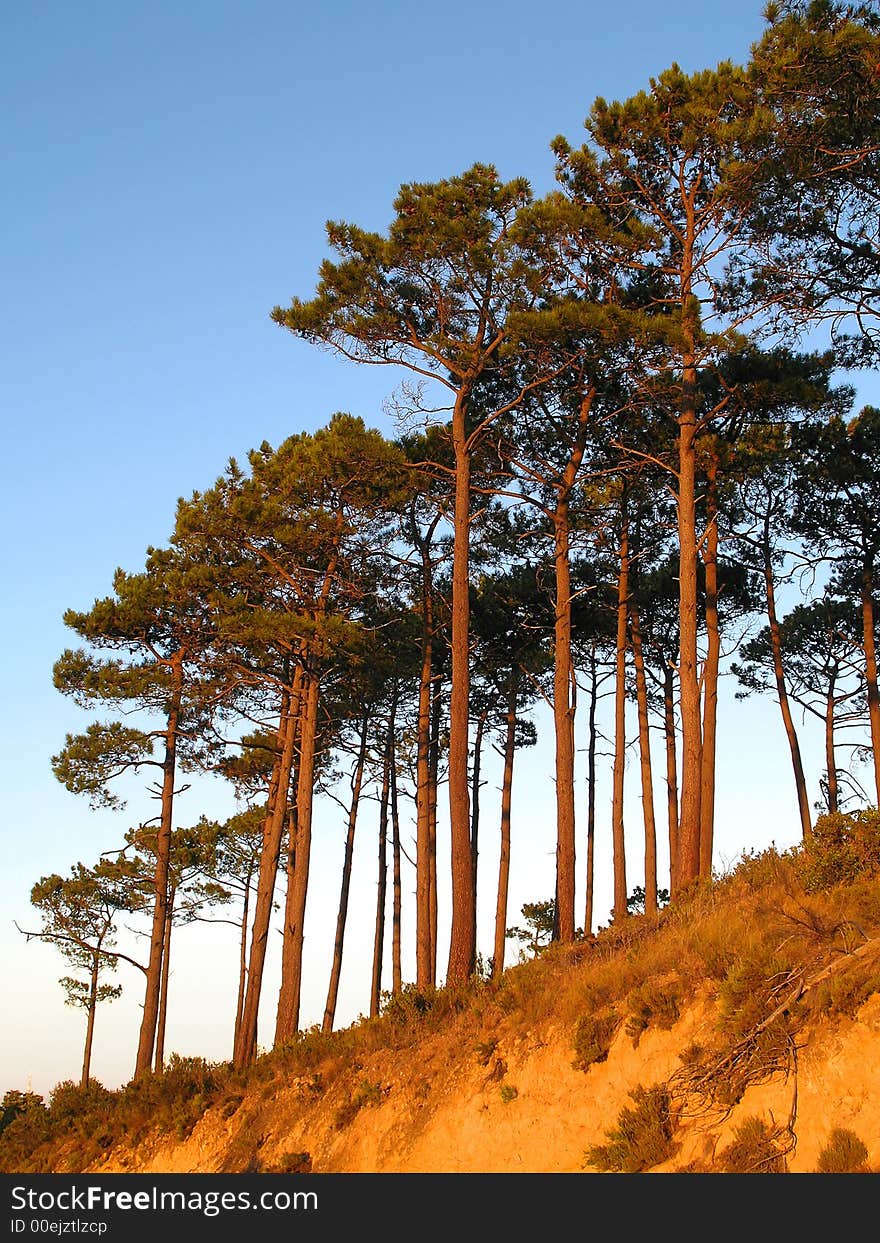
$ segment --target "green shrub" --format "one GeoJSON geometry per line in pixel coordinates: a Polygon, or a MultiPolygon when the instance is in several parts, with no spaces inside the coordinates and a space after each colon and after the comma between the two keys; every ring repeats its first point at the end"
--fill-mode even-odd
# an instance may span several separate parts
{"type": "Polygon", "coordinates": [[[847,970],[838,972],[817,986],[807,1003],[810,1011],[819,1014],[853,1017],[868,998],[880,991],[880,972],[873,964],[856,962],[847,970]]]}
{"type": "Polygon", "coordinates": [[[384,1094],[380,1084],[371,1082],[365,1079],[360,1084],[349,1100],[337,1110],[334,1119],[334,1129],[341,1130],[349,1125],[360,1110],[366,1106],[374,1106],[381,1102],[384,1094]]]}
{"type": "Polygon", "coordinates": [[[507,1084],[502,1084],[500,1088],[500,1096],[503,1103],[507,1104],[516,1099],[518,1095],[518,1091],[515,1086],[507,1084]]]}
{"type": "Polygon", "coordinates": [[[786,988],[785,981],[796,965],[796,960],[782,952],[772,942],[763,946],[753,947],[747,957],[740,958],[732,964],[718,990],[721,1025],[725,1033],[736,1038],[744,1036],[765,1019],[781,999],[779,990],[786,988]]]}
{"type": "Polygon", "coordinates": [[[735,1129],[733,1142],[719,1155],[718,1168],[724,1173],[751,1174],[784,1173],[786,1168],[784,1155],[776,1144],[774,1134],[760,1118],[753,1116],[746,1119],[735,1129]]]}
{"type": "Polygon", "coordinates": [[[607,1144],[590,1147],[584,1154],[585,1164],[603,1172],[637,1173],[655,1167],[669,1158],[674,1150],[673,1138],[675,1127],[670,1108],[669,1096],[665,1086],[659,1085],[647,1090],[639,1086],[630,1095],[634,1107],[626,1106],[621,1110],[616,1127],[606,1133],[607,1144]]]}
{"type": "Polygon", "coordinates": [[[817,1163],[817,1172],[834,1174],[867,1172],[868,1149],[859,1137],[850,1129],[835,1127],[830,1133],[827,1141],[819,1155],[817,1163]]]}
{"type": "Polygon", "coordinates": [[[45,1114],[46,1108],[42,1097],[33,1092],[10,1089],[4,1095],[0,1104],[0,1134],[18,1118],[30,1111],[45,1114]]]}
{"type": "Polygon", "coordinates": [[[33,1093],[11,1090],[4,1095],[0,1105],[2,1122],[0,1133],[0,1171],[11,1172],[51,1172],[51,1167],[40,1159],[38,1152],[41,1145],[50,1138],[52,1131],[48,1112],[41,1097],[33,1093]]]}
{"type": "Polygon", "coordinates": [[[596,1013],[584,1016],[577,1022],[574,1038],[575,1059],[572,1064],[575,1069],[587,1071],[592,1064],[603,1062],[607,1058],[612,1042],[620,1024],[620,1018],[614,1007],[606,1007],[596,1013]]]}
{"type": "Polygon", "coordinates": [[[807,892],[819,892],[844,884],[850,884],[860,877],[875,874],[880,868],[880,811],[868,809],[847,813],[833,813],[818,817],[810,838],[806,839],[798,855],[797,868],[798,876],[807,892]]]}
{"type": "Polygon", "coordinates": [[[675,980],[661,987],[649,980],[628,994],[627,1001],[629,1013],[626,1023],[626,1033],[632,1039],[634,1047],[638,1045],[641,1035],[652,1023],[664,1030],[671,1028],[680,1016],[680,984],[675,980]]]}

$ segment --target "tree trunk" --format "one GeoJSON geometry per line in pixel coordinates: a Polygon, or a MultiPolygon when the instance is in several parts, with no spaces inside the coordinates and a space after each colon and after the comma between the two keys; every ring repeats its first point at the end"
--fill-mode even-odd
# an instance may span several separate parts
{"type": "Polygon", "coordinates": [[[90,1073],[90,1067],[97,1001],[98,983],[101,958],[99,953],[93,953],[92,958],[87,1009],[87,1021],[81,1081],[80,1087],[84,1090],[88,1088],[90,1073]]]}
{"type": "Polygon", "coordinates": [[[790,707],[785,679],[780,628],[776,610],[774,578],[772,564],[770,540],[770,516],[768,511],[764,518],[762,552],[767,612],[777,696],[789,746],[795,782],[803,839],[808,839],[812,833],[812,828],[809,802],[798,738],[790,707]]]}
{"type": "Polygon", "coordinates": [[[402,991],[401,902],[401,848],[399,814],[396,774],[396,755],[392,754],[390,777],[390,793],[392,836],[393,876],[392,954],[392,992],[396,995],[402,991]]]}
{"type": "Polygon", "coordinates": [[[437,854],[436,843],[441,716],[442,712],[442,691],[441,680],[438,676],[432,684],[432,710],[429,773],[428,865],[429,899],[429,944],[430,948],[429,985],[435,987],[437,979],[438,900],[437,879],[437,854]]]}
{"type": "Polygon", "coordinates": [[[282,951],[282,978],[276,1018],[275,1047],[293,1039],[298,1029],[301,994],[302,960],[304,941],[304,921],[308,888],[314,784],[314,773],[319,694],[319,681],[316,672],[304,674],[305,683],[303,696],[305,709],[301,717],[300,753],[297,776],[296,810],[295,865],[285,913],[284,941],[282,951]]]}
{"type": "Polygon", "coordinates": [[[387,890],[387,838],[390,791],[390,775],[393,753],[393,713],[390,719],[383,762],[382,785],[380,796],[380,805],[378,847],[378,880],[370,1002],[370,1017],[377,1017],[380,1011],[382,971],[384,954],[386,894],[387,890]]]}
{"type": "Polygon", "coordinates": [[[286,823],[291,774],[297,737],[297,724],[301,706],[302,668],[298,663],[294,676],[292,687],[282,691],[277,739],[277,751],[270,782],[256,890],[245,995],[233,1058],[236,1069],[242,1069],[251,1063],[256,1053],[258,1016],[269,929],[284,827],[286,823]]]}
{"type": "Polygon", "coordinates": [[[674,702],[674,669],[668,661],[664,664],[664,728],[666,764],[667,814],[668,830],[670,881],[670,894],[677,891],[678,811],[677,743],[676,736],[674,702]]]}
{"type": "Polygon", "coordinates": [[[574,776],[575,680],[571,652],[570,500],[584,457],[591,411],[596,391],[595,386],[590,386],[583,395],[579,406],[575,433],[568,458],[556,491],[556,501],[553,513],[555,588],[554,613],[554,712],[557,831],[556,879],[554,937],[567,944],[575,938],[575,876],[576,858],[574,776]]]}
{"type": "Polygon", "coordinates": [[[827,798],[828,812],[832,814],[839,811],[839,786],[836,766],[835,743],[835,700],[834,693],[836,685],[837,671],[835,666],[830,673],[826,697],[825,720],[825,745],[827,777],[827,798]]]}
{"type": "Polygon", "coordinates": [[[183,690],[183,652],[179,650],[171,660],[171,695],[165,737],[160,823],[157,837],[154,882],[154,906],[149,957],[146,975],[146,988],[135,1070],[135,1076],[148,1073],[152,1067],[159,1008],[159,999],[165,930],[176,764],[176,756],[183,690]]]}
{"type": "Polygon", "coordinates": [[[876,792],[876,806],[880,809],[880,695],[878,695],[878,676],[875,637],[874,606],[873,601],[873,566],[870,558],[866,557],[861,576],[861,605],[863,628],[863,643],[865,658],[865,673],[876,792]]]}
{"type": "Polygon", "coordinates": [[[625,848],[624,811],[624,784],[626,739],[625,716],[626,690],[626,658],[629,586],[629,553],[626,499],[624,494],[621,501],[621,536],[617,607],[615,709],[615,726],[612,804],[613,880],[613,919],[621,923],[628,914],[625,848]]]}
{"type": "MultiPolygon", "coordinates": [[[[349,811],[334,948],[327,1000],[323,1017],[322,1030],[326,1035],[332,1032],[337,1004],[349,899],[356,825],[366,754],[369,717],[364,706],[356,763],[351,782],[351,799],[349,811]]],[[[299,852],[297,851],[297,869],[299,865],[299,852]]]]}
{"type": "Polygon", "coordinates": [[[161,1074],[164,1069],[164,1054],[167,1014],[169,983],[171,943],[176,888],[173,882],[169,888],[168,902],[167,906],[160,993],[160,1005],[158,1019],[154,1065],[155,1074],[161,1074]]]}
{"type": "Polygon", "coordinates": [[[511,670],[507,704],[501,800],[500,851],[492,968],[492,979],[499,979],[504,969],[510,865],[512,786],[517,721],[518,669],[514,666],[511,670]]]}
{"type": "Polygon", "coordinates": [[[239,978],[236,1010],[234,1026],[233,1050],[238,1042],[242,1021],[247,973],[247,942],[248,920],[251,892],[252,868],[249,868],[244,886],[239,949],[239,978]]]}
{"type": "Polygon", "coordinates": [[[588,735],[587,758],[588,773],[587,784],[587,854],[585,886],[586,890],[584,927],[584,936],[589,937],[592,932],[594,897],[594,864],[596,801],[596,758],[597,736],[596,719],[598,692],[595,645],[591,645],[590,654],[590,695],[588,715],[588,735]]]}
{"type": "Polygon", "coordinates": [[[433,666],[433,591],[429,550],[426,541],[418,541],[422,558],[422,656],[419,685],[417,725],[416,794],[417,822],[416,853],[416,986],[421,989],[433,984],[431,918],[431,769],[431,711],[433,666]]]}
{"type": "Polygon", "coordinates": [[[451,882],[451,920],[447,983],[452,986],[467,982],[474,970],[476,946],[473,904],[473,878],[470,839],[470,813],[468,781],[470,656],[469,649],[469,533],[471,493],[470,476],[471,460],[466,426],[467,395],[461,390],[457,395],[452,418],[452,436],[455,455],[455,488],[451,618],[451,684],[449,730],[448,779],[450,822],[451,882]]]}
{"type": "Polygon", "coordinates": [[[698,661],[698,617],[696,515],[696,406],[696,369],[694,352],[688,348],[683,355],[683,383],[682,404],[679,421],[678,524],[679,562],[679,677],[682,742],[681,786],[676,877],[676,890],[680,893],[700,877],[702,746],[701,701],[698,661]]]}
{"type": "Polygon", "coordinates": [[[560,500],[553,516],[554,532],[555,595],[554,648],[554,702],[555,767],[557,822],[555,936],[561,943],[569,943],[574,939],[575,869],[574,734],[573,669],[571,651],[571,602],[569,513],[567,500],[560,500]]]}
{"type": "Polygon", "coordinates": [[[699,874],[701,879],[711,879],[713,860],[718,682],[720,662],[720,636],[718,616],[718,537],[717,514],[717,459],[713,456],[710,460],[707,472],[706,505],[708,525],[703,554],[705,569],[705,616],[707,648],[703,674],[703,711],[702,742],[700,859],[699,874]]]}
{"type": "Polygon", "coordinates": [[[478,876],[480,789],[481,759],[487,713],[483,712],[478,719],[475,738],[471,790],[471,828],[470,832],[471,848],[471,861],[473,881],[472,891],[473,895],[473,916],[475,929],[477,925],[477,898],[478,876]]]}
{"type": "Polygon", "coordinates": [[[645,841],[645,914],[657,914],[657,850],[650,740],[647,687],[639,611],[634,603],[630,606],[631,636],[636,683],[642,801],[643,806],[645,841]]]}

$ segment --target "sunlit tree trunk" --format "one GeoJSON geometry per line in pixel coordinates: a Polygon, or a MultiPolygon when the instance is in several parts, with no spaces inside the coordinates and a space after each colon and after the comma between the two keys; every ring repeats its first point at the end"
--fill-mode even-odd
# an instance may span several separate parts
{"type": "Polygon", "coordinates": [[[165,734],[160,822],[157,834],[153,913],[150,948],[146,978],[146,990],[135,1069],[135,1076],[149,1072],[152,1066],[158,1018],[168,895],[169,867],[175,785],[177,747],[183,692],[183,651],[178,651],[170,662],[170,703],[165,734]]]}
{"type": "Polygon", "coordinates": [[[302,962],[304,939],[304,924],[308,887],[310,860],[315,756],[319,695],[319,680],[314,671],[306,674],[302,697],[304,708],[301,714],[300,747],[297,776],[296,801],[296,832],[292,884],[285,912],[285,924],[282,957],[282,979],[276,1019],[275,1046],[293,1039],[298,1029],[301,996],[302,962]]]}
{"type": "Polygon", "coordinates": [[[269,929],[284,827],[287,820],[287,808],[297,735],[297,724],[301,703],[302,668],[297,664],[291,689],[282,690],[276,752],[268,795],[267,813],[263,828],[263,838],[256,889],[245,994],[233,1059],[235,1067],[240,1069],[250,1064],[256,1054],[258,1015],[269,929]]]}
{"type": "MultiPolygon", "coordinates": [[[[696,379],[695,350],[689,341],[682,355],[682,404],[679,416],[679,459],[677,500],[679,559],[679,676],[682,749],[680,803],[676,876],[677,891],[684,890],[700,877],[700,864],[702,753],[702,729],[698,658],[698,618],[696,512],[696,379]]],[[[690,296],[689,281],[683,290],[683,301],[690,296]]],[[[692,336],[692,329],[685,328],[686,339],[692,336]]],[[[684,262],[686,271],[690,261],[688,257],[684,262]]]]}
{"type": "Polygon", "coordinates": [[[783,659],[781,633],[776,609],[774,576],[772,564],[770,534],[770,516],[768,511],[764,519],[762,553],[767,613],[777,697],[789,746],[796,789],[803,839],[808,839],[812,833],[811,817],[805,777],[797,733],[791,711],[787,690],[783,659]]]}
{"type": "Polygon", "coordinates": [[[500,849],[492,969],[492,979],[498,979],[504,970],[510,866],[512,786],[515,750],[517,715],[516,709],[519,679],[516,667],[511,669],[507,703],[505,737],[503,752],[503,769],[501,799],[500,849]]]}
{"type": "Polygon", "coordinates": [[[645,914],[656,914],[658,909],[657,896],[657,850],[650,740],[647,686],[639,611],[633,602],[630,607],[631,635],[636,684],[641,780],[645,841],[645,914]]]}
{"type": "Polygon", "coordinates": [[[473,876],[470,837],[470,804],[468,783],[470,662],[469,639],[469,537],[471,491],[471,461],[466,424],[468,403],[468,394],[460,390],[457,394],[452,416],[452,437],[455,456],[454,544],[453,551],[451,617],[451,681],[449,727],[448,779],[451,863],[451,920],[447,983],[453,985],[465,983],[473,972],[475,964],[476,938],[473,904],[473,876]]]}
{"type": "Polygon", "coordinates": [[[435,986],[437,979],[438,898],[437,883],[437,816],[442,696],[441,679],[437,676],[432,685],[432,707],[429,780],[428,863],[429,899],[429,925],[430,967],[429,984],[435,986]]]}
{"type": "Polygon", "coordinates": [[[872,560],[866,559],[861,576],[861,608],[863,628],[863,645],[865,657],[865,672],[870,730],[871,735],[876,795],[876,805],[880,809],[880,695],[878,695],[878,676],[875,637],[872,560]]]}
{"type": "Polygon", "coordinates": [[[836,765],[835,742],[835,693],[837,674],[837,669],[834,665],[830,670],[826,695],[825,718],[825,750],[827,781],[827,798],[828,812],[833,814],[839,811],[839,784],[836,765]]]}
{"type": "Polygon", "coordinates": [[[176,887],[171,883],[169,890],[166,917],[160,993],[160,1003],[158,1019],[154,1067],[155,1073],[162,1074],[164,1067],[164,1053],[170,973],[170,962],[174,907],[176,896],[176,887]]]}
{"type": "Polygon", "coordinates": [[[87,1089],[89,1083],[91,1058],[97,1002],[98,984],[101,958],[99,953],[93,953],[92,957],[87,1005],[87,1021],[81,1081],[80,1085],[83,1090],[87,1089]]]}
{"type": "Polygon", "coordinates": [[[664,730],[666,765],[667,815],[670,870],[670,894],[677,891],[677,875],[676,871],[678,847],[678,792],[677,745],[674,698],[674,669],[668,661],[664,667],[663,685],[664,689],[664,730]]]}
{"type": "Polygon", "coordinates": [[[433,590],[429,547],[427,539],[418,541],[422,562],[422,657],[419,684],[417,723],[416,792],[417,833],[416,840],[416,985],[422,989],[433,983],[431,917],[431,835],[432,803],[436,798],[436,791],[432,792],[431,769],[431,715],[433,664],[433,590]]]}
{"type": "Polygon", "coordinates": [[[598,685],[595,646],[590,649],[590,689],[588,713],[587,774],[587,852],[585,885],[586,891],[584,925],[584,933],[588,938],[592,932],[594,897],[594,861],[596,806],[596,762],[597,730],[596,719],[598,695],[598,685]]]}
{"type": "Polygon", "coordinates": [[[239,978],[233,1040],[233,1048],[237,1043],[242,1022],[247,974],[247,952],[248,920],[250,904],[253,870],[251,865],[248,870],[244,883],[239,950],[239,978]]]}
{"type": "Polygon", "coordinates": [[[397,995],[402,989],[402,958],[401,935],[402,926],[401,893],[401,847],[399,813],[396,773],[396,755],[392,754],[390,777],[390,795],[392,838],[393,878],[392,952],[392,992],[397,995]]]}
{"type": "Polygon", "coordinates": [[[705,619],[707,648],[703,671],[703,709],[702,742],[700,861],[699,874],[702,879],[711,879],[713,858],[718,684],[720,661],[720,637],[718,613],[718,537],[717,514],[717,460],[712,456],[707,469],[706,506],[708,525],[704,545],[703,557],[705,568],[705,619]]]}
{"type": "Polygon", "coordinates": [[[390,722],[384,753],[380,805],[378,843],[378,878],[370,1004],[370,1017],[378,1016],[380,1009],[382,970],[384,954],[385,914],[387,883],[387,846],[390,791],[390,772],[393,761],[393,726],[390,722]]]}
{"type": "MultiPolygon", "coordinates": [[[[322,1031],[326,1034],[332,1033],[337,1004],[349,900],[356,825],[365,764],[369,716],[364,706],[357,756],[351,783],[351,798],[348,819],[334,947],[328,993],[322,1024],[322,1031]]],[[[298,856],[296,867],[300,867],[298,856]]]]}
{"type": "Polygon", "coordinates": [[[478,717],[474,743],[474,756],[471,786],[471,853],[473,884],[472,891],[473,915],[475,929],[477,921],[477,900],[480,808],[480,782],[482,753],[487,713],[484,712],[478,717]]]}
{"type": "Polygon", "coordinates": [[[614,748],[612,810],[613,877],[613,920],[620,922],[628,915],[624,820],[624,787],[626,740],[625,706],[626,702],[626,663],[629,586],[629,538],[625,495],[621,502],[621,536],[617,604],[614,748]]]}

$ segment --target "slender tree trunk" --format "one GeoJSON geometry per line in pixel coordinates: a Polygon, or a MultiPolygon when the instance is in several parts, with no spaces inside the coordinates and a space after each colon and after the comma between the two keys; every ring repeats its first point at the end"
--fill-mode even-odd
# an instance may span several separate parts
{"type": "Polygon", "coordinates": [[[863,627],[863,643],[865,658],[865,671],[870,731],[871,735],[876,795],[876,806],[880,809],[880,695],[878,695],[878,675],[875,636],[875,628],[873,594],[873,569],[872,560],[866,557],[861,574],[861,607],[863,627]]]}
{"type": "Polygon", "coordinates": [[[284,942],[282,952],[282,978],[276,1017],[275,1046],[293,1039],[298,1029],[301,994],[302,960],[304,941],[304,923],[309,877],[315,757],[319,695],[319,681],[316,673],[306,673],[303,697],[305,709],[301,716],[300,754],[297,775],[295,857],[293,876],[285,912],[284,942]]]}
{"type": "Polygon", "coordinates": [[[302,668],[298,663],[291,688],[282,690],[276,755],[270,786],[257,881],[245,994],[233,1057],[235,1068],[241,1069],[250,1064],[256,1054],[258,1015],[270,923],[283,833],[286,821],[291,774],[297,737],[297,722],[301,708],[302,668]]]}
{"type": "Polygon", "coordinates": [[[835,743],[835,700],[834,693],[836,685],[837,671],[835,666],[830,675],[826,697],[825,720],[825,743],[827,778],[827,797],[828,811],[832,814],[839,811],[839,786],[836,766],[835,743]]]}
{"type": "Polygon", "coordinates": [[[574,940],[575,868],[574,732],[573,669],[571,651],[571,596],[569,511],[567,500],[559,502],[553,516],[555,555],[554,689],[554,717],[557,824],[555,937],[564,944],[574,940]]]}
{"type": "Polygon", "coordinates": [[[555,598],[554,605],[554,698],[555,766],[557,821],[557,839],[554,937],[565,943],[572,942],[575,933],[576,831],[574,780],[575,681],[571,650],[570,499],[583,461],[592,406],[597,389],[591,385],[583,395],[579,407],[575,432],[570,451],[557,491],[555,510],[551,515],[554,533],[555,598]]]}
{"type": "Polygon", "coordinates": [[[370,1017],[377,1017],[380,1011],[382,970],[384,954],[386,894],[387,890],[387,845],[390,790],[390,775],[393,753],[392,715],[389,725],[383,762],[382,786],[380,796],[380,805],[378,847],[378,872],[377,895],[370,1005],[370,1017]]]}
{"type": "Polygon", "coordinates": [[[183,651],[178,651],[170,662],[171,692],[165,739],[160,822],[157,838],[154,883],[154,904],[150,948],[146,978],[146,990],[134,1076],[148,1073],[152,1067],[159,1008],[159,998],[165,930],[176,767],[177,744],[183,692],[183,651]]]}
{"type": "Polygon", "coordinates": [[[718,682],[720,663],[720,636],[718,614],[718,537],[717,514],[717,459],[713,456],[710,460],[707,472],[706,505],[708,525],[704,547],[705,583],[706,598],[705,615],[707,650],[703,674],[703,710],[702,743],[700,861],[699,874],[702,879],[711,879],[713,862],[718,682]]]}
{"type": "Polygon", "coordinates": [[[774,578],[772,564],[770,538],[770,512],[765,515],[762,544],[762,552],[767,612],[777,697],[789,746],[795,782],[803,839],[808,839],[812,833],[812,828],[809,802],[798,738],[788,698],[783,660],[781,633],[776,610],[774,578]]]}
{"type": "Polygon", "coordinates": [[[80,1085],[83,1090],[88,1089],[97,1000],[98,984],[100,965],[100,954],[94,952],[92,957],[88,1000],[87,1007],[87,1021],[81,1081],[80,1085]]]}
{"type": "Polygon", "coordinates": [[[366,754],[369,717],[364,706],[356,763],[351,782],[351,799],[348,820],[334,948],[327,1000],[323,1017],[322,1030],[326,1035],[332,1032],[337,1004],[349,900],[356,825],[366,754]]]}
{"type": "Polygon", "coordinates": [[[164,1053],[170,971],[170,959],[173,916],[176,894],[176,888],[173,883],[169,887],[169,894],[167,906],[160,993],[160,1005],[158,1019],[154,1065],[155,1074],[161,1074],[164,1069],[164,1053]]]}
{"type": "Polygon", "coordinates": [[[501,800],[500,851],[492,968],[492,979],[498,979],[504,970],[510,866],[512,785],[515,750],[517,715],[516,711],[519,680],[519,670],[515,665],[511,670],[507,704],[505,738],[503,754],[503,770],[501,800]]]}
{"type": "Polygon", "coordinates": [[[249,868],[244,886],[239,949],[239,982],[234,1026],[233,1049],[237,1044],[241,1027],[247,975],[247,945],[248,921],[251,892],[252,868],[249,868]]]}
{"type": "Polygon", "coordinates": [[[422,560],[422,657],[419,685],[417,729],[416,794],[417,822],[416,855],[416,984],[421,990],[433,983],[432,964],[431,907],[431,768],[431,713],[433,666],[433,591],[429,550],[426,541],[419,541],[422,560]]]}
{"type": "Polygon", "coordinates": [[[615,723],[612,808],[613,876],[613,919],[621,923],[628,914],[625,848],[624,811],[624,785],[626,740],[625,715],[626,691],[626,660],[629,584],[629,541],[625,493],[621,501],[621,536],[618,584],[616,644],[615,723]]]}
{"type": "Polygon", "coordinates": [[[598,692],[595,645],[591,645],[590,654],[590,694],[588,714],[587,779],[587,835],[586,892],[584,926],[584,936],[589,937],[592,932],[594,897],[594,865],[596,802],[596,763],[597,731],[596,720],[598,692]]]}
{"type": "Polygon", "coordinates": [[[630,605],[631,635],[636,682],[641,782],[645,839],[645,914],[657,914],[657,850],[648,707],[647,683],[638,608],[634,603],[630,605]]]}
{"type": "Polygon", "coordinates": [[[428,826],[429,834],[428,849],[430,973],[429,982],[431,987],[436,986],[437,976],[438,907],[437,872],[437,818],[442,692],[441,679],[437,677],[432,684],[432,708],[429,783],[429,817],[428,826]]]}
{"type": "Polygon", "coordinates": [[[666,763],[667,814],[669,851],[670,883],[670,894],[677,891],[678,817],[678,791],[677,748],[674,701],[674,670],[672,664],[667,661],[664,666],[664,728],[666,763]]]}
{"type": "Polygon", "coordinates": [[[471,814],[471,853],[473,884],[473,915],[475,929],[477,925],[477,896],[478,874],[479,834],[481,759],[487,713],[483,712],[478,718],[474,746],[474,760],[472,773],[471,814]]]}
{"type": "Polygon", "coordinates": [[[390,792],[392,835],[393,879],[392,953],[392,990],[395,995],[402,991],[402,957],[401,934],[402,915],[401,904],[402,891],[401,884],[401,845],[396,770],[396,755],[392,754],[390,777],[390,792]]]}
{"type": "Polygon", "coordinates": [[[688,347],[683,356],[683,381],[682,404],[679,420],[678,531],[679,555],[679,677],[682,744],[681,786],[676,877],[677,890],[681,892],[700,877],[702,745],[701,701],[698,661],[698,617],[696,515],[696,371],[694,350],[688,347]]]}
{"type": "Polygon", "coordinates": [[[451,921],[447,981],[449,985],[464,984],[474,971],[476,947],[473,901],[473,879],[470,837],[470,814],[468,780],[469,732],[469,533],[471,493],[470,474],[471,463],[466,424],[468,396],[461,390],[457,395],[452,418],[452,435],[455,459],[454,545],[453,552],[451,619],[451,681],[448,770],[451,866],[451,921]]]}

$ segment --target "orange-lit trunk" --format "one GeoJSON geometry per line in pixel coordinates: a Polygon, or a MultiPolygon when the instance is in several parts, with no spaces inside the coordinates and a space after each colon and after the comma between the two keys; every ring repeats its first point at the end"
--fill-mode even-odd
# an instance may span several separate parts
{"type": "Polygon", "coordinates": [[[615,682],[615,719],[612,806],[613,884],[613,919],[621,923],[628,914],[625,848],[624,809],[624,788],[626,731],[625,714],[626,692],[626,661],[629,584],[629,537],[625,495],[621,502],[621,524],[620,563],[618,577],[615,682]]]}

